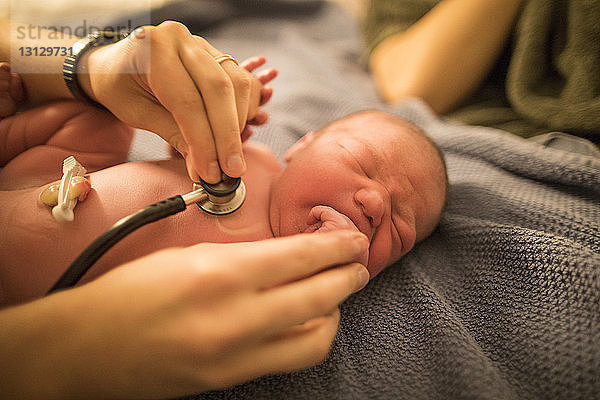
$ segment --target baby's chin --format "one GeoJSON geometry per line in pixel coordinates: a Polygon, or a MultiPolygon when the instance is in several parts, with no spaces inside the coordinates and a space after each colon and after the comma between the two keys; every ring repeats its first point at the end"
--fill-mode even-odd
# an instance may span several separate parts
{"type": "Polygon", "coordinates": [[[280,213],[278,217],[279,218],[272,222],[272,230],[275,236],[283,237],[297,234],[302,233],[307,229],[308,225],[306,222],[306,215],[302,216],[298,213],[280,213]]]}

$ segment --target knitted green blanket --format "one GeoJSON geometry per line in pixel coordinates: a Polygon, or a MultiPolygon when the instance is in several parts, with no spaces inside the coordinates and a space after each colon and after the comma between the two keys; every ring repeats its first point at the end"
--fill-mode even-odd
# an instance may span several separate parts
{"type": "MultiPolygon", "coordinates": [[[[596,143],[600,142],[600,23],[600,2],[589,0],[527,0],[517,21],[511,42],[487,80],[469,100],[450,116],[471,125],[493,126],[526,137],[552,131],[562,131],[589,138],[596,143]]],[[[439,2],[438,0],[371,0],[365,25],[365,37],[370,51],[385,38],[406,29],[439,2]]]]}

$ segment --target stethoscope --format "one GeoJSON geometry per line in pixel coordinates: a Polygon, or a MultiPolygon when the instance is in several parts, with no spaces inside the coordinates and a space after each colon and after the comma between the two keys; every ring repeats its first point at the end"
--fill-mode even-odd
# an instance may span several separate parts
{"type": "Polygon", "coordinates": [[[233,213],[241,207],[246,197],[246,188],[240,178],[232,178],[222,173],[222,180],[214,185],[201,180],[200,183],[193,183],[193,191],[186,194],[174,196],[150,205],[118,221],[107,231],[100,236],[81,253],[46,294],[74,286],[102,255],[129,234],[143,226],[183,211],[191,204],[196,204],[205,212],[215,215],[223,215],[233,213]]]}

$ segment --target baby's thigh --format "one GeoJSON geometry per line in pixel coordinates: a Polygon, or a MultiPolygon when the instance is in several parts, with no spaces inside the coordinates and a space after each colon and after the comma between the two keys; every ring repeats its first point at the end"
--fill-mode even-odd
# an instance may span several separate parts
{"type": "Polygon", "coordinates": [[[41,111],[35,122],[51,128],[45,145],[54,146],[69,150],[75,154],[80,153],[95,153],[93,159],[98,162],[103,154],[112,160],[111,155],[118,153],[126,155],[129,149],[133,136],[133,130],[107,111],[84,103],[72,101],[58,102],[41,111]]]}
{"type": "Polygon", "coordinates": [[[28,182],[60,179],[62,160],[72,154],[89,171],[101,169],[127,161],[128,152],[133,136],[133,130],[121,122],[109,112],[80,102],[72,101],[61,101],[41,106],[1,120],[0,133],[4,140],[4,165],[0,173],[0,187],[7,189],[17,188],[28,182]]]}

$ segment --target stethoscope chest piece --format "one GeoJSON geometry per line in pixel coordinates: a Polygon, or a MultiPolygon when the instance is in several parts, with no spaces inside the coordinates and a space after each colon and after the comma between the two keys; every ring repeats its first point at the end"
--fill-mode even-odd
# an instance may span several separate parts
{"type": "Polygon", "coordinates": [[[219,193],[220,189],[218,186],[220,183],[213,185],[207,184],[204,182],[193,184],[193,191],[202,188],[208,193],[208,197],[205,201],[200,201],[196,203],[202,210],[210,214],[217,215],[224,215],[232,213],[241,207],[246,197],[246,188],[244,182],[237,178],[239,184],[232,193],[223,197],[223,193],[219,193]]]}

